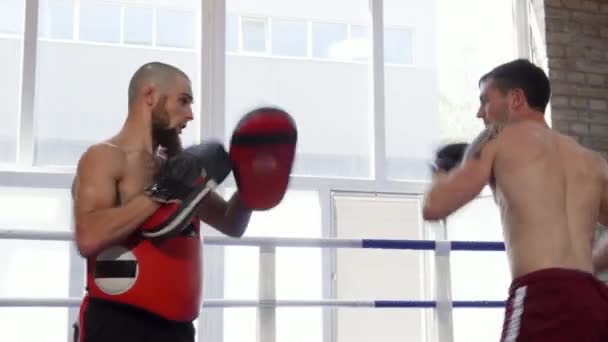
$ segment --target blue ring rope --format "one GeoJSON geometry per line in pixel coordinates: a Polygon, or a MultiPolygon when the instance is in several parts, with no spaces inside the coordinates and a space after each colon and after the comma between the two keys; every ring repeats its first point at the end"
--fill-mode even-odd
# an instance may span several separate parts
{"type": "MultiPolygon", "coordinates": [[[[400,240],[378,239],[362,239],[362,248],[393,249],[425,250],[434,250],[436,247],[436,242],[431,240],[400,240]]],[[[470,241],[450,241],[450,249],[454,251],[505,251],[505,247],[504,243],[500,242],[470,241]]]]}
{"type": "MultiPolygon", "coordinates": [[[[379,300],[374,302],[374,307],[377,308],[437,308],[437,301],[411,301],[389,300],[379,300]]],[[[480,300],[478,301],[452,301],[451,303],[452,307],[457,308],[504,308],[506,302],[502,301],[490,301],[480,300]]]]}

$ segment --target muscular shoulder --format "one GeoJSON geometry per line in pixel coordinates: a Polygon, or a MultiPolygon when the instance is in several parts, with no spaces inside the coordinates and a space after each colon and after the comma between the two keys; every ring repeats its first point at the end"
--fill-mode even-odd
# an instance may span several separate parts
{"type": "Polygon", "coordinates": [[[480,159],[486,155],[494,153],[496,150],[499,139],[504,134],[503,132],[506,126],[502,124],[493,124],[486,127],[473,141],[469,146],[465,154],[465,158],[469,158],[480,159]]]}
{"type": "Polygon", "coordinates": [[[87,148],[79,160],[77,170],[78,175],[84,172],[88,173],[93,170],[102,171],[109,174],[107,176],[119,176],[124,168],[126,161],[126,155],[124,151],[118,147],[107,143],[97,143],[87,148]]]}

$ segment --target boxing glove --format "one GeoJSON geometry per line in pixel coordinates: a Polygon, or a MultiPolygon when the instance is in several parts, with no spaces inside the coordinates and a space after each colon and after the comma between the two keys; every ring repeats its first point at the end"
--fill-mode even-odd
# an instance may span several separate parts
{"type": "Polygon", "coordinates": [[[230,157],[236,182],[242,201],[247,208],[254,210],[266,210],[275,207],[283,198],[288,185],[294,159],[298,133],[295,122],[291,116],[283,110],[273,107],[262,107],[249,112],[241,118],[232,134],[230,144],[230,157]]]}
{"type": "Polygon", "coordinates": [[[231,171],[231,163],[227,152],[220,142],[208,141],[200,144],[187,147],[164,163],[157,174],[152,185],[146,188],[144,192],[158,202],[163,204],[158,210],[141,225],[142,236],[149,238],[164,236],[171,236],[187,227],[195,213],[195,209],[204,196],[224,181],[231,171]]]}
{"type": "Polygon", "coordinates": [[[466,151],[469,145],[468,143],[451,143],[453,144],[448,144],[441,147],[436,151],[434,160],[431,164],[432,172],[443,171],[447,172],[460,164],[462,161],[466,151]]]}

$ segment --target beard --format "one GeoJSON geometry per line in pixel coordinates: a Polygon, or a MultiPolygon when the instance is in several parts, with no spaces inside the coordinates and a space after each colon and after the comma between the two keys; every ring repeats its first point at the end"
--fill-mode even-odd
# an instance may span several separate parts
{"type": "Polygon", "coordinates": [[[157,144],[164,148],[167,157],[171,157],[178,153],[182,150],[182,142],[177,130],[169,127],[170,123],[169,114],[165,107],[166,103],[166,98],[162,98],[152,111],[152,138],[155,144],[157,144]]]}

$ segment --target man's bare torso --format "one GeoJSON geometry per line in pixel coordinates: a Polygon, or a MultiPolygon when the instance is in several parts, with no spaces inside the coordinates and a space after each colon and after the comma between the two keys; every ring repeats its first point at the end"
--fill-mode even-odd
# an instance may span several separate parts
{"type": "Polygon", "coordinates": [[[142,150],[132,150],[124,146],[118,141],[112,140],[96,144],[92,148],[98,150],[99,153],[104,155],[104,161],[111,164],[114,171],[114,175],[116,192],[116,199],[115,204],[119,205],[127,202],[132,198],[139,194],[143,193],[145,187],[152,183],[154,174],[161,162],[159,158],[155,158],[147,152],[142,150]]]}
{"type": "Polygon", "coordinates": [[[604,183],[603,164],[599,155],[584,148],[571,138],[562,135],[540,124],[532,122],[512,123],[503,130],[498,141],[498,150],[493,169],[495,181],[494,191],[496,202],[500,208],[505,240],[513,278],[539,269],[554,267],[569,268],[592,272],[591,252],[604,183]]]}

